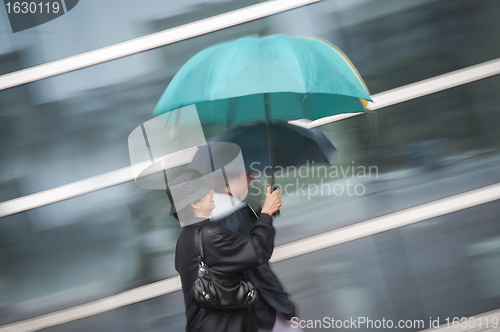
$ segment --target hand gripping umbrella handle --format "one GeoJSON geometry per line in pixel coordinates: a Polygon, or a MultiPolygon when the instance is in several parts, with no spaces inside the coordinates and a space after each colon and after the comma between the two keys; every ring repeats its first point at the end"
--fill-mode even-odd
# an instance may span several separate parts
{"type": "MultiPolygon", "coordinates": [[[[277,187],[274,183],[273,179],[272,174],[269,176],[268,177],[269,185],[271,188],[271,193],[275,191],[277,188],[277,187]]],[[[280,211],[279,209],[274,213],[271,215],[274,217],[280,215],[280,211]]]]}

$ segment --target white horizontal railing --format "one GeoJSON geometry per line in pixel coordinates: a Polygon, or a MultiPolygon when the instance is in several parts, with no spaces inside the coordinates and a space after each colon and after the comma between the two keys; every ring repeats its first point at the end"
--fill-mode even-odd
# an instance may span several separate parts
{"type": "MultiPolygon", "coordinates": [[[[149,160],[144,162],[92,177],[54,188],[21,197],[0,203],[0,218],[57,202],[75,197],[109,187],[134,180],[133,167],[137,167],[142,169],[152,164],[149,160]]],[[[188,149],[183,150],[167,155],[156,158],[156,160],[164,160],[163,166],[165,169],[173,168],[191,162],[199,147],[193,147],[188,149]]],[[[140,177],[151,175],[151,173],[145,172],[140,177]]]]}
{"type": "MultiPolygon", "coordinates": [[[[447,214],[490,202],[500,199],[500,183],[418,206],[352,225],[296,241],[276,247],[270,261],[274,263],[358,239],[447,214]]],[[[181,289],[180,277],[176,276],[171,278],[154,283],[86,304],[0,327],[0,332],[30,332],[80,319],[101,313],[177,291],[181,289]]]]}
{"type": "Polygon", "coordinates": [[[449,317],[449,322],[448,322],[442,320],[438,323],[442,324],[438,327],[429,328],[420,332],[491,332],[498,332],[500,329],[500,309],[492,311],[469,317],[466,317],[466,322],[463,321],[462,318],[454,317],[449,317]],[[452,321],[456,318],[457,322],[452,321]]]}
{"type": "Polygon", "coordinates": [[[94,65],[156,48],[244,23],[252,21],[300,7],[320,1],[321,0],[272,0],[194,22],[116,44],[44,64],[0,76],[0,91],[9,88],[43,79],[94,65]]]}
{"type": "Polygon", "coordinates": [[[427,95],[476,81],[500,74],[500,59],[495,59],[486,62],[424,80],[387,91],[372,97],[373,103],[369,102],[367,106],[368,110],[376,110],[427,95]]]}

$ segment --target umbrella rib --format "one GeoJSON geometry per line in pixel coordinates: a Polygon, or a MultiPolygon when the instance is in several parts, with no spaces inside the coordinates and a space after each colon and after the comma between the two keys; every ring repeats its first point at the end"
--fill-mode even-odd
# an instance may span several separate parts
{"type": "Polygon", "coordinates": [[[149,142],[146,131],[144,125],[145,124],[141,124],[141,126],[142,132],[144,137],[148,152],[151,162],[154,163],[154,159],[153,156],[149,142]]]}

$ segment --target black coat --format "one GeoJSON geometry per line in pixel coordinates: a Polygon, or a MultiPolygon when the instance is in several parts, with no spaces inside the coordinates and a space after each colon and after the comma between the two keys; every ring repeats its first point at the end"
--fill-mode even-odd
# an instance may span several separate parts
{"type": "MultiPolygon", "coordinates": [[[[295,306],[283,288],[278,278],[273,272],[268,262],[264,263],[266,264],[245,271],[248,278],[257,288],[259,297],[254,307],[256,314],[257,324],[259,328],[267,330],[272,330],[275,322],[276,312],[280,313],[284,318],[289,320],[296,316],[295,306]]],[[[250,206],[246,205],[236,210],[229,215],[217,221],[217,225],[226,228],[234,233],[240,233],[249,234],[255,221],[257,220],[257,216],[250,206]]]]}
{"type": "Polygon", "coordinates": [[[222,272],[238,272],[257,267],[267,262],[271,256],[273,252],[275,231],[272,225],[272,217],[266,214],[261,215],[250,230],[249,235],[239,234],[234,234],[225,228],[220,227],[208,219],[196,218],[201,220],[184,227],[180,233],[176,248],[175,261],[175,267],[180,275],[185,304],[186,320],[186,332],[257,332],[254,307],[238,309],[222,310],[199,308],[192,303],[190,293],[193,284],[197,276],[198,262],[195,246],[195,232],[200,226],[204,226],[201,236],[203,243],[205,262],[209,268],[222,272]]]}

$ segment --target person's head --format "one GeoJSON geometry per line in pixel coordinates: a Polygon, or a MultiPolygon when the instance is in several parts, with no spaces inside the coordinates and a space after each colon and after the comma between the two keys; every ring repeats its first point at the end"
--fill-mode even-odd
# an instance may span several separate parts
{"type": "Polygon", "coordinates": [[[214,191],[211,189],[212,185],[202,180],[200,173],[191,171],[183,174],[170,183],[167,190],[167,194],[171,204],[171,214],[179,220],[182,225],[187,225],[195,216],[204,217],[209,217],[210,213],[215,207],[212,197],[214,191]]]}
{"type": "Polygon", "coordinates": [[[202,198],[201,199],[196,201],[197,202],[190,203],[190,207],[194,216],[203,217],[209,217],[212,211],[215,207],[215,204],[213,198],[214,190],[210,189],[208,193],[202,198]]]}

